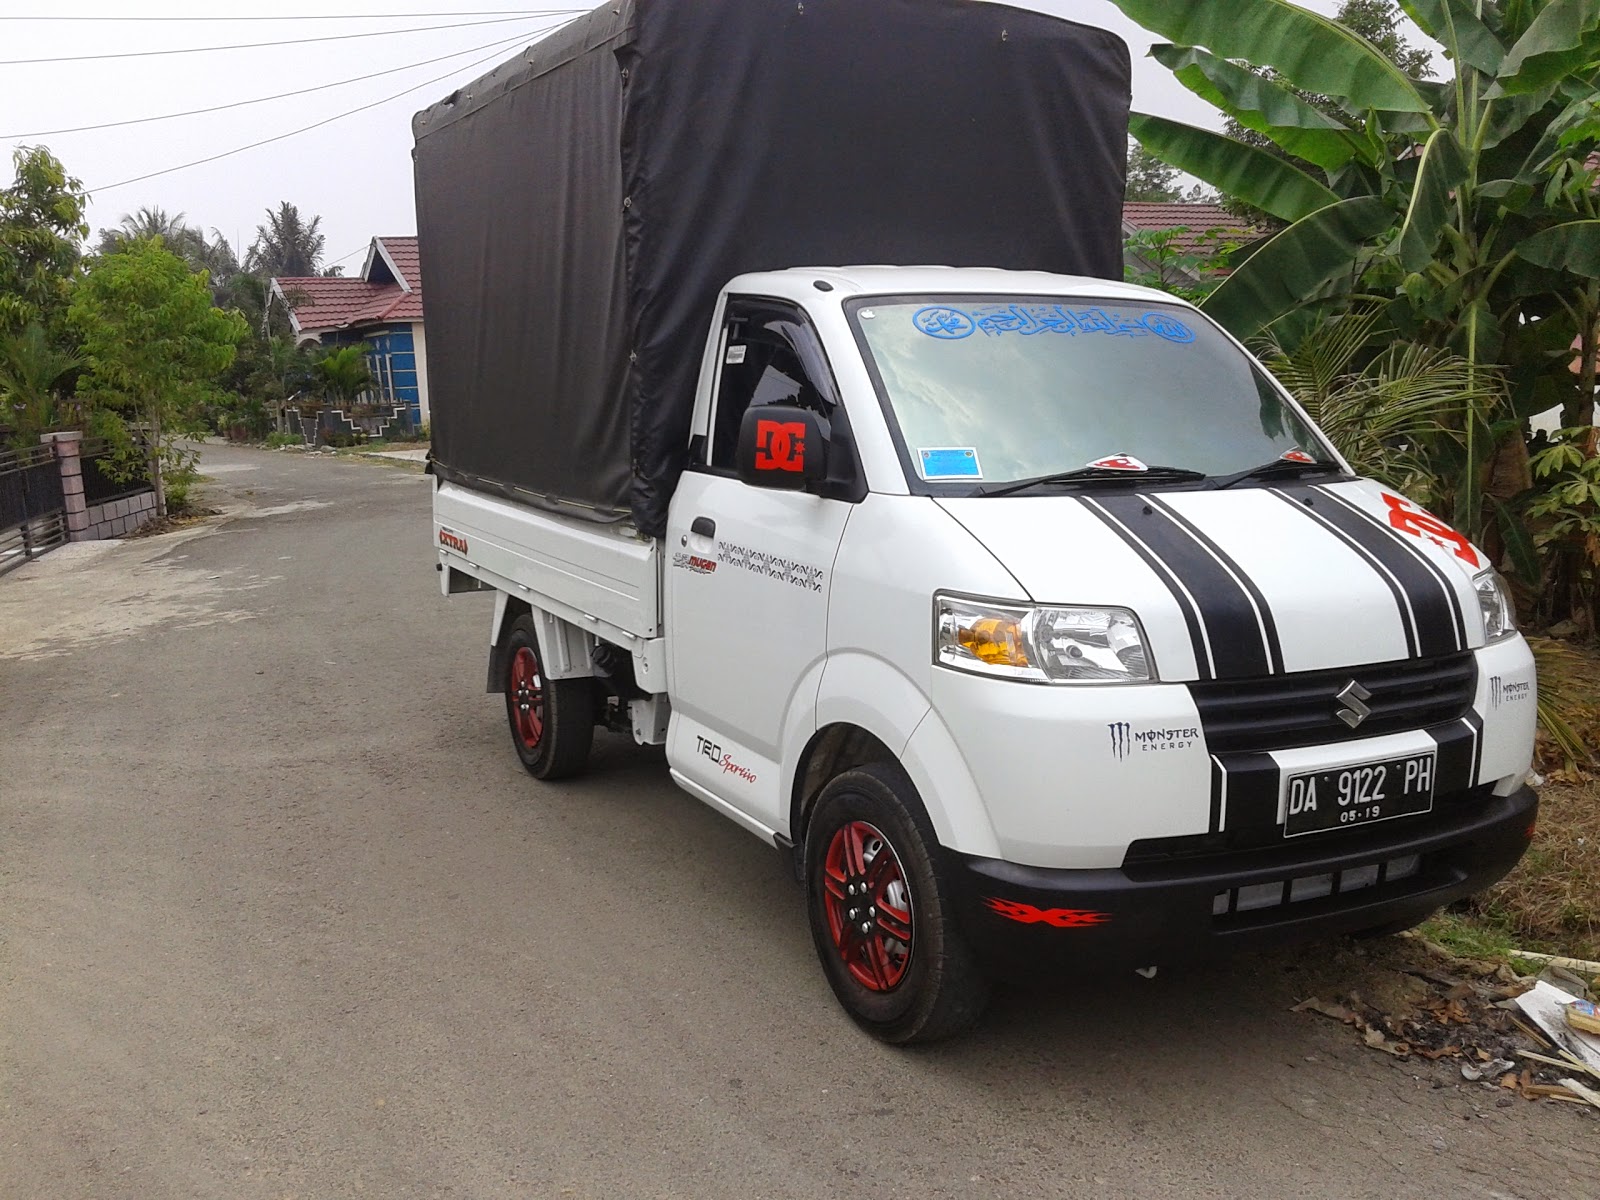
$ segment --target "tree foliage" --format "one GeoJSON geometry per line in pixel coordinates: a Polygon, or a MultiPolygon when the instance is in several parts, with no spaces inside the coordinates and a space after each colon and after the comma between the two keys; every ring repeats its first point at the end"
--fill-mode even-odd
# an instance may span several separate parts
{"type": "Polygon", "coordinates": [[[64,386],[83,363],[76,353],[60,348],[40,323],[34,320],[19,332],[0,334],[0,413],[14,429],[13,441],[20,446],[36,443],[39,434],[58,424],[62,416],[64,386]]]}
{"type": "Polygon", "coordinates": [[[10,188],[0,189],[0,333],[18,333],[31,323],[39,323],[53,337],[66,309],[69,291],[81,263],[81,243],[89,231],[84,221],[85,200],[80,181],[69,176],[61,163],[44,147],[19,147],[12,153],[16,180],[10,188]]]}
{"type": "MultiPolygon", "coordinates": [[[[1294,88],[1273,68],[1240,66],[1238,70],[1251,72],[1276,89],[1281,89],[1301,105],[1322,114],[1327,121],[1320,131],[1297,139],[1280,137],[1281,145],[1263,132],[1264,126],[1258,121],[1229,116],[1224,127],[1227,136],[1279,158],[1305,166],[1303,159],[1332,170],[1350,159],[1345,140],[1329,136],[1328,130],[1356,130],[1357,124],[1332,97],[1294,88]],[[1330,150],[1337,160],[1330,162],[1324,157],[1330,150]]],[[[1352,33],[1368,41],[1403,73],[1418,81],[1434,78],[1432,55],[1426,48],[1412,46],[1401,31],[1402,12],[1395,0],[1345,0],[1333,19],[1352,33]]],[[[1231,198],[1223,200],[1230,212],[1253,225],[1274,229],[1282,227],[1271,215],[1231,198]]],[[[1298,124],[1272,121],[1281,130],[1298,124]]],[[[1247,105],[1246,113],[1256,111],[1247,105]]]]}
{"type": "Polygon", "coordinates": [[[305,221],[294,204],[283,200],[276,210],[267,210],[267,223],[257,227],[255,240],[246,255],[245,269],[264,278],[279,277],[308,277],[319,274],[326,237],[319,232],[321,217],[315,216],[305,221]]]}
{"type": "Polygon", "coordinates": [[[187,468],[193,459],[178,446],[178,436],[189,428],[194,412],[216,397],[215,381],[229,368],[247,331],[243,317],[214,308],[204,275],[192,273],[182,259],[154,240],[131,242],[124,251],[97,259],[76,289],[68,316],[81,338],[87,371],[79,388],[107,417],[103,430],[118,442],[125,460],[143,459],[156,490],[158,513],[166,512],[165,473],[187,468]]]}
{"type": "Polygon", "coordinates": [[[212,229],[209,236],[201,229],[188,224],[184,213],[170,214],[159,206],[147,206],[122,216],[118,228],[98,230],[96,249],[102,255],[120,252],[133,242],[160,238],[165,247],[182,258],[193,272],[207,272],[214,298],[220,305],[231,302],[235,278],[240,272],[240,265],[232,247],[219,231],[212,229]]]}
{"type": "MultiPolygon", "coordinates": [[[[1124,12],[1175,43],[1153,51],[1185,84],[1283,153],[1269,158],[1259,147],[1174,122],[1136,116],[1135,135],[1170,165],[1191,172],[1278,216],[1287,227],[1249,257],[1205,302],[1206,309],[1242,337],[1268,333],[1286,350],[1351,308],[1377,304],[1383,316],[1368,354],[1394,338],[1460,358],[1471,384],[1426,450],[1439,504],[1519,575],[1540,600],[1573,593],[1566,580],[1550,576],[1568,556],[1537,550],[1524,420],[1532,414],[1560,404],[1567,426],[1589,429],[1584,453],[1594,456],[1593,404],[1600,345],[1600,202],[1594,166],[1600,147],[1600,4],[1590,0],[1402,0],[1405,13],[1446,49],[1454,76],[1434,84],[1413,78],[1385,53],[1396,49],[1284,0],[1245,0],[1220,6],[1176,0],[1113,0],[1124,12]],[[1331,114],[1302,98],[1311,92],[1330,99],[1331,114]],[[1487,388],[1492,403],[1468,402],[1487,388]],[[1578,369],[1567,369],[1577,342],[1578,369]]],[[[1575,617],[1592,626],[1597,593],[1591,584],[1575,617]]]]}
{"type": "Polygon", "coordinates": [[[332,403],[348,405],[372,385],[372,379],[367,359],[371,347],[362,344],[331,347],[312,363],[312,373],[325,397],[332,403]]]}
{"type": "Polygon", "coordinates": [[[1134,202],[1169,203],[1179,201],[1183,193],[1180,184],[1181,174],[1177,169],[1168,165],[1136,142],[1130,140],[1127,164],[1126,200],[1134,202]]]}

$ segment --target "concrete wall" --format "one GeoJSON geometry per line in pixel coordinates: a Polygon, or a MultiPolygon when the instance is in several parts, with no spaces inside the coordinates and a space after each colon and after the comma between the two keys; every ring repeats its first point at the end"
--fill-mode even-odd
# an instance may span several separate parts
{"type": "Polygon", "coordinates": [[[135,530],[156,516],[156,500],[154,491],[145,491],[128,497],[98,505],[90,506],[86,509],[87,525],[83,533],[72,533],[72,540],[100,540],[118,537],[135,530]]]}

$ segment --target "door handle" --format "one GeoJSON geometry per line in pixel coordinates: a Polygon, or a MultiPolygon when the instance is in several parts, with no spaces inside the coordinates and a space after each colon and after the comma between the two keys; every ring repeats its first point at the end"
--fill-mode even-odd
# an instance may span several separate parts
{"type": "Polygon", "coordinates": [[[710,518],[702,516],[694,519],[690,528],[691,533],[699,537],[714,538],[716,530],[716,522],[710,518]]]}

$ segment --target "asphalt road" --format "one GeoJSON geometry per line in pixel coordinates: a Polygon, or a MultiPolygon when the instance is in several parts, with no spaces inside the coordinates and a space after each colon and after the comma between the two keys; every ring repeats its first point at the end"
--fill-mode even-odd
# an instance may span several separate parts
{"type": "Polygon", "coordinates": [[[910,1053],[875,1044],[838,1011],[813,957],[800,896],[778,855],[671,786],[658,755],[603,735],[586,779],[547,787],[525,776],[509,747],[500,701],[482,693],[489,599],[439,597],[429,547],[428,480],[386,465],[207,446],[208,496],[231,515],[197,531],[59,551],[0,582],[0,1198],[36,1198],[711,1197],[1594,1197],[1600,1172],[1600,1121],[1451,1083],[1451,1067],[1390,1061],[1322,1018],[1288,1013],[1324,951],[1054,993],[1004,994],[974,1036],[910,1053]]]}

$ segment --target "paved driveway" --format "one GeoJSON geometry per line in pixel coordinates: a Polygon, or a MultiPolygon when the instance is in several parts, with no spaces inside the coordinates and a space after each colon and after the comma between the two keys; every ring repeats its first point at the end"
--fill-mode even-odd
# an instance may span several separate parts
{"type": "Polygon", "coordinates": [[[1451,1083],[1449,1067],[1392,1063],[1328,1021],[1285,1011],[1303,992],[1305,958],[1254,959],[1197,975],[1118,980],[1074,994],[1004,995],[974,1037],[910,1053],[868,1040],[837,1010],[813,958],[799,893],[777,855],[670,785],[658,756],[602,735],[589,777],[550,787],[527,778],[509,749],[499,702],[481,693],[489,599],[440,599],[429,552],[428,480],[396,466],[207,446],[210,497],[234,515],[200,531],[58,552],[0,582],[0,1193],[11,1198],[632,1197],[1577,1197],[1597,1194],[1600,1122],[1451,1083]]]}

